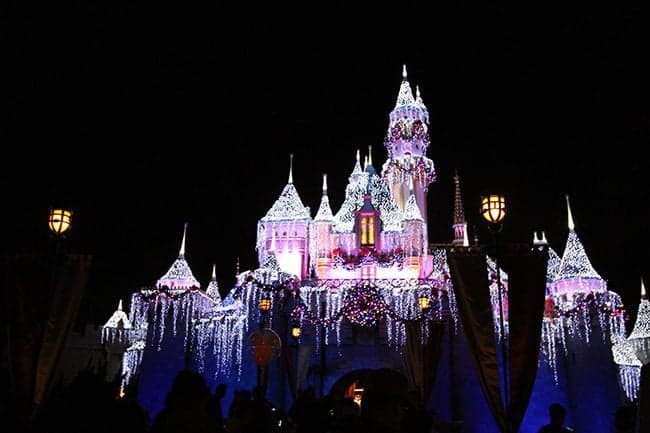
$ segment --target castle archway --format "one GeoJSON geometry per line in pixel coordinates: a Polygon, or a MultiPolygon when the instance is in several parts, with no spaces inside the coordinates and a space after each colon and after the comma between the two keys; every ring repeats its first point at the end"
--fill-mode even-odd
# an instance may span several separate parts
{"type": "Polygon", "coordinates": [[[388,368],[381,368],[379,369],[357,369],[343,375],[334,383],[330,389],[329,396],[335,399],[352,398],[358,405],[362,406],[365,398],[366,403],[369,399],[376,400],[391,400],[396,401],[405,400],[408,395],[408,382],[406,377],[400,372],[396,370],[388,368]]]}

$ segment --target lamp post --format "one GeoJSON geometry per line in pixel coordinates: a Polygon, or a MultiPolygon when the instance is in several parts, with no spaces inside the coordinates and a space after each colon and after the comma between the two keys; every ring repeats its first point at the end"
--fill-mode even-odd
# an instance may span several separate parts
{"type": "Polygon", "coordinates": [[[418,307],[420,308],[422,315],[422,324],[420,329],[421,333],[420,356],[421,354],[421,366],[420,395],[423,402],[425,395],[425,376],[426,368],[425,364],[426,346],[427,341],[425,333],[426,328],[428,325],[427,319],[430,308],[430,301],[429,290],[426,291],[422,290],[418,297],[418,307]]]}
{"type": "Polygon", "coordinates": [[[503,227],[502,223],[506,215],[506,203],[505,196],[498,194],[488,194],[481,198],[480,214],[488,223],[490,231],[493,237],[495,266],[499,307],[499,324],[502,337],[501,341],[505,408],[506,426],[506,432],[510,433],[512,429],[510,421],[510,399],[509,376],[508,341],[505,331],[503,288],[501,283],[499,263],[499,247],[498,236],[503,227]]]}
{"type": "Polygon", "coordinates": [[[295,363],[294,367],[295,373],[295,398],[298,399],[299,381],[299,368],[298,364],[299,360],[299,341],[301,334],[301,329],[299,323],[294,323],[291,329],[291,336],[294,340],[295,354],[295,363]]]}

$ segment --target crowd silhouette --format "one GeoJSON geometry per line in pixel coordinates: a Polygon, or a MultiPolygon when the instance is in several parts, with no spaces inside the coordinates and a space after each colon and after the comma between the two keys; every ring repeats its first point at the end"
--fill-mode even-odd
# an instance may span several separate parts
{"type": "MultiPolygon", "coordinates": [[[[234,390],[230,406],[226,410],[221,406],[228,389],[225,384],[219,384],[212,393],[202,376],[196,372],[184,370],[177,374],[165,399],[165,407],[153,418],[135,401],[136,389],[130,389],[124,398],[117,398],[119,388],[114,384],[104,381],[102,375],[85,371],[80,373],[68,387],[54,390],[48,402],[41,408],[31,427],[31,433],[170,433],[174,432],[219,433],[354,433],[366,432],[381,433],[441,433],[462,432],[462,426],[438,423],[434,413],[425,409],[418,392],[411,391],[406,395],[383,393],[365,396],[361,407],[350,398],[329,396],[316,397],[313,388],[301,389],[291,407],[286,412],[267,401],[260,388],[234,390]]],[[[634,409],[622,406],[616,414],[616,433],[630,433],[634,431],[634,409]]],[[[560,426],[558,430],[549,429],[541,431],[561,431],[563,408],[551,408],[551,424],[560,426]]]]}

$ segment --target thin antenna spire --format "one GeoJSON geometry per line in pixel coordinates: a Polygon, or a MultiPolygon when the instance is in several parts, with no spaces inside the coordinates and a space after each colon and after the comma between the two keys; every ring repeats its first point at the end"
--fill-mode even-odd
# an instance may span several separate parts
{"type": "Polygon", "coordinates": [[[293,176],[292,172],[293,164],[293,154],[290,154],[290,165],[288,182],[289,184],[293,184],[293,176]]]}
{"type": "Polygon", "coordinates": [[[567,193],[565,196],[566,198],[568,217],[568,227],[570,231],[574,231],[575,227],[570,205],[569,201],[569,197],[567,193]]]}
{"type": "Polygon", "coordinates": [[[646,297],[646,290],[644,284],[642,276],[641,279],[641,297],[644,298],[646,297]]]}
{"type": "Polygon", "coordinates": [[[239,275],[240,271],[240,260],[238,256],[236,259],[236,275],[239,275]]]}
{"type": "Polygon", "coordinates": [[[185,251],[186,233],[188,224],[187,221],[184,225],[183,235],[180,249],[179,253],[179,257],[184,257],[185,251]]]}

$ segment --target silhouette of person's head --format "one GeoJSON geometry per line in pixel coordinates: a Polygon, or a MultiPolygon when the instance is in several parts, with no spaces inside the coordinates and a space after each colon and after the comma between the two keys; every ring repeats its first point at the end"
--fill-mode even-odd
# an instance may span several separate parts
{"type": "Polygon", "coordinates": [[[565,407],[558,403],[552,403],[549,408],[549,412],[551,425],[561,427],[565,423],[566,412],[565,407]]]}
{"type": "Polygon", "coordinates": [[[202,405],[206,402],[209,396],[209,390],[202,375],[191,371],[183,370],[178,373],[173,382],[172,387],[166,398],[166,407],[189,407],[202,405]]]}
{"type": "Polygon", "coordinates": [[[215,389],[215,396],[219,398],[223,398],[225,396],[227,388],[227,385],[222,383],[220,385],[219,383],[215,389]]]}

